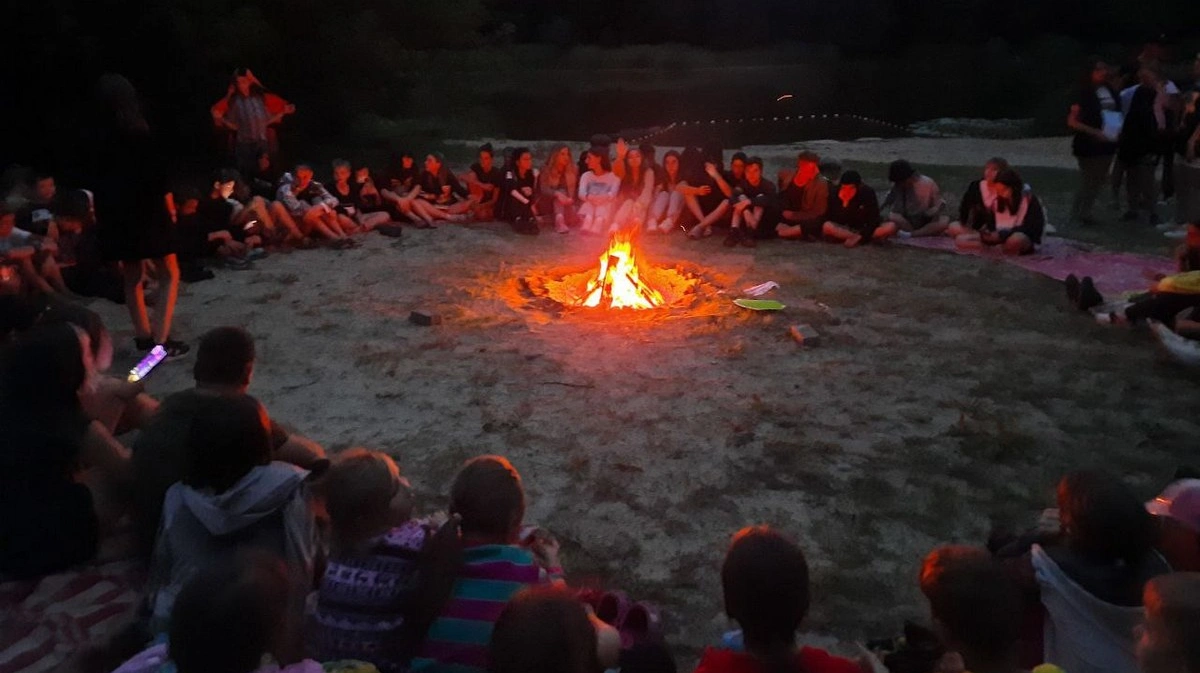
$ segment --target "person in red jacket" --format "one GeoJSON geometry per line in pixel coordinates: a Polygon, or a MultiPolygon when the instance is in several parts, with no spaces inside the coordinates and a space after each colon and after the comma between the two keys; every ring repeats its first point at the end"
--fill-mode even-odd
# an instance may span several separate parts
{"type": "Polygon", "coordinates": [[[797,545],[766,525],[744,528],[736,534],[726,555],[721,572],[726,614],[740,624],[746,651],[707,648],[694,673],[863,673],[864,669],[856,662],[831,655],[821,649],[796,646],[796,632],[807,613],[810,603],[809,571],[804,554],[797,545]]]}

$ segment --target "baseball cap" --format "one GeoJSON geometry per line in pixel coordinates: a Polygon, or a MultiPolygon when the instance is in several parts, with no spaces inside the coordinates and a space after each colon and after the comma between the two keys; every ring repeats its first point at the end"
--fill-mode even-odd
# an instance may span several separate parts
{"type": "Polygon", "coordinates": [[[844,173],[841,177],[840,184],[843,185],[861,185],[863,181],[862,180],[861,174],[856,171],[851,170],[844,173]]]}
{"type": "Polygon", "coordinates": [[[1195,532],[1200,533],[1200,479],[1184,479],[1172,483],[1165,488],[1159,496],[1146,503],[1146,509],[1152,515],[1174,519],[1195,532]]]}

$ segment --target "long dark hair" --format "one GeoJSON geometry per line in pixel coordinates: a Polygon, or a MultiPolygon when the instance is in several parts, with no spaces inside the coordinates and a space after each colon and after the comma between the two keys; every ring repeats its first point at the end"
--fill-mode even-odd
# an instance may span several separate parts
{"type": "Polygon", "coordinates": [[[511,599],[496,623],[491,637],[489,673],[600,673],[602,667],[598,659],[596,633],[582,604],[565,589],[554,587],[532,587],[523,590],[511,599]]]}
{"type": "Polygon", "coordinates": [[[98,99],[105,113],[109,114],[109,121],[119,129],[127,133],[148,133],[150,129],[144,115],[141,101],[137,90],[129,80],[120,74],[106,73],[99,78],[97,86],[98,99]]]}
{"type": "Polygon", "coordinates": [[[996,182],[1005,186],[1011,190],[1012,196],[1007,202],[1008,210],[1010,214],[1016,214],[1019,210],[1022,202],[1025,197],[1024,190],[1025,183],[1017,171],[1008,167],[1006,167],[999,171],[996,178],[996,182]]]}
{"type": "Polygon", "coordinates": [[[622,159],[625,168],[620,191],[624,196],[635,197],[641,192],[646,174],[648,170],[653,175],[654,169],[647,163],[647,159],[640,149],[630,149],[630,153],[637,151],[642,160],[635,176],[628,160],[628,155],[622,159]]]}
{"type": "Polygon", "coordinates": [[[1022,624],[1022,608],[1020,592],[1015,582],[1001,564],[986,549],[959,545],[938,547],[928,554],[922,564],[919,581],[920,589],[929,602],[932,616],[939,621],[952,640],[946,646],[960,648],[969,668],[981,663],[1003,661],[1020,639],[1022,624]]]}
{"type": "Polygon", "coordinates": [[[422,556],[420,572],[421,582],[407,624],[405,639],[413,648],[423,641],[429,628],[448,602],[463,562],[464,536],[504,545],[515,542],[525,511],[525,496],[520,475],[508,460],[500,456],[484,455],[467,461],[456,476],[451,488],[449,510],[452,518],[429,540],[422,556]]]}
{"type": "Polygon", "coordinates": [[[810,602],[809,573],[807,562],[801,548],[766,525],[744,528],[735,535],[723,563],[721,574],[726,614],[742,626],[747,651],[762,660],[767,673],[790,673],[795,670],[794,657],[795,634],[808,611],[810,602]]]}
{"type": "Polygon", "coordinates": [[[667,159],[674,158],[678,164],[678,170],[675,177],[676,182],[683,181],[684,177],[683,168],[683,162],[680,153],[674,150],[669,150],[663,155],[661,180],[663,185],[667,185],[670,178],[666,169],[667,159]]]}
{"type": "Polygon", "coordinates": [[[597,147],[593,147],[588,150],[586,154],[598,157],[600,159],[601,167],[606,173],[611,171],[611,162],[607,150],[597,147]]]}
{"type": "Polygon", "coordinates": [[[1063,477],[1057,486],[1057,500],[1068,547],[1096,561],[1124,564],[1127,569],[1134,570],[1143,562],[1153,547],[1155,533],[1152,519],[1142,503],[1124,483],[1109,475],[1092,471],[1071,472],[1063,477]]]}

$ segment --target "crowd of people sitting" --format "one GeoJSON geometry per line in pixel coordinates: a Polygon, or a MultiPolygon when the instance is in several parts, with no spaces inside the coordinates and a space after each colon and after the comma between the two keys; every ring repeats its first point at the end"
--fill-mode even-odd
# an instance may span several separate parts
{"type": "MultiPolygon", "coordinates": [[[[553,533],[525,522],[526,491],[516,468],[501,456],[480,456],[464,463],[450,487],[445,512],[425,512],[395,461],[383,452],[354,447],[333,455],[272,417],[249,393],[255,362],[254,339],[240,327],[218,327],[201,337],[193,365],[195,387],[155,401],[138,384],[104,374],[112,359],[112,339],[95,313],[72,304],[27,310],[6,326],[0,368],[0,427],[6,428],[0,466],[0,581],[41,577],[99,559],[140,558],[148,570],[142,609],[126,633],[87,659],[94,670],[142,673],[171,670],[187,673],[317,670],[590,673],[611,669],[669,673],[677,670],[658,609],[615,590],[573,586],[553,533]]],[[[1183,468],[1157,498],[1143,504],[1120,479],[1095,472],[1068,473],[1057,485],[1057,505],[1026,531],[995,530],[986,542],[934,548],[920,566],[919,585],[929,604],[929,626],[906,625],[906,635],[845,658],[796,643],[810,605],[824,599],[812,586],[802,546],[775,528],[755,525],[734,534],[720,572],[725,612],[738,626],[705,650],[695,670],[705,673],[851,673],[868,671],[1016,673],[1046,663],[1068,673],[1200,672],[1200,478],[1183,468]]]]}

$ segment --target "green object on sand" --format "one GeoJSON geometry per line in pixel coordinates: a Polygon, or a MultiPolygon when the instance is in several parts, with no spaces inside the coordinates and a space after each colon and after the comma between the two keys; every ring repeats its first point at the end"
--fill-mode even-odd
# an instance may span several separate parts
{"type": "Polygon", "coordinates": [[[764,300],[740,298],[733,301],[737,306],[748,309],[758,311],[775,311],[787,308],[784,304],[775,300],[764,300]]]}

